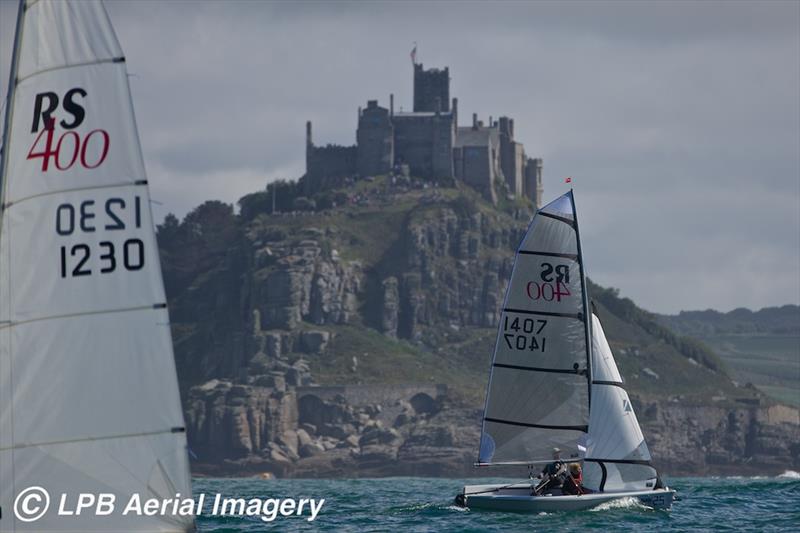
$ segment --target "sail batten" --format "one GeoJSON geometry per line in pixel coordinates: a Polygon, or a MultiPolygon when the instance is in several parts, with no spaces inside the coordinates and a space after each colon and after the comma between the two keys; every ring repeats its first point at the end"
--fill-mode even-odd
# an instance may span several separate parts
{"type": "MultiPolygon", "coordinates": [[[[38,485],[53,494],[110,493],[123,502],[136,493],[143,499],[191,493],[184,419],[180,402],[168,314],[145,169],[134,116],[123,53],[101,1],[38,0],[21,3],[4,139],[0,207],[0,509],[11,509],[17,492],[38,485]]],[[[75,516],[65,520],[53,510],[31,525],[3,513],[0,531],[188,531],[194,526],[190,516],[75,516]]]]}
{"type": "Polygon", "coordinates": [[[583,313],[561,313],[555,312],[537,311],[524,309],[508,308],[503,308],[503,311],[511,313],[533,315],[547,316],[568,318],[572,318],[580,321],[584,321],[584,317],[583,313]]]}

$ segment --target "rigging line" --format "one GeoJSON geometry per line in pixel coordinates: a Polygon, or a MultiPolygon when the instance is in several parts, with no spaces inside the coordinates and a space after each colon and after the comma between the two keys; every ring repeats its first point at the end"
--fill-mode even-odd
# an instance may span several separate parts
{"type": "Polygon", "coordinates": [[[2,208],[6,209],[10,207],[29,200],[50,195],[67,193],[91,190],[113,188],[120,188],[138,186],[143,186],[148,184],[148,180],[144,179],[128,182],[121,182],[109,184],[85,186],[44,192],[20,198],[11,202],[4,204],[2,208]]]}
{"type": "Polygon", "coordinates": [[[526,487],[525,481],[520,481],[511,484],[490,489],[482,491],[474,492],[464,492],[463,495],[466,496],[482,494],[494,492],[511,488],[517,488],[520,490],[532,489],[534,487],[532,483],[528,483],[526,487]]]}
{"type": "Polygon", "coordinates": [[[17,83],[20,84],[24,81],[39,75],[46,73],[64,69],[95,65],[109,63],[124,63],[125,59],[124,56],[117,57],[83,62],[61,65],[33,72],[23,77],[17,78],[17,83]]]}
{"type": "Polygon", "coordinates": [[[158,304],[112,309],[71,313],[34,318],[15,322],[10,322],[5,325],[0,325],[0,330],[10,328],[35,322],[68,318],[116,313],[156,309],[163,309],[167,308],[167,303],[160,303],[158,304]]]}
{"type": "Polygon", "coordinates": [[[124,434],[96,437],[86,437],[46,442],[17,444],[10,447],[0,448],[0,451],[14,450],[35,447],[39,447],[87,442],[140,437],[153,436],[165,434],[182,433],[182,431],[175,431],[179,428],[170,428],[170,429],[146,432],[124,434]]]}
{"type": "Polygon", "coordinates": [[[543,464],[549,464],[553,462],[553,459],[549,459],[545,460],[521,461],[501,461],[488,463],[486,462],[477,462],[473,463],[474,468],[475,467],[502,466],[529,466],[543,464]]]}
{"type": "Polygon", "coordinates": [[[583,313],[564,313],[550,312],[527,310],[503,307],[503,312],[511,312],[515,313],[546,316],[561,317],[577,319],[583,321],[584,317],[583,313]]]}

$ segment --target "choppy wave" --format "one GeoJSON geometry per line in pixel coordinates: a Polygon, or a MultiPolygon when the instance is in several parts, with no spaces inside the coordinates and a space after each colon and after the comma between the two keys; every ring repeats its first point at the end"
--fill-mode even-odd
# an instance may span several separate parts
{"type": "Polygon", "coordinates": [[[736,475],[730,476],[711,476],[706,479],[717,480],[748,480],[759,481],[777,479],[800,479],[800,472],[790,470],[786,470],[781,474],[774,476],[761,475],[749,476],[736,475]]]}
{"type": "Polygon", "coordinates": [[[687,531],[713,531],[724,525],[743,533],[766,531],[795,531],[800,520],[797,504],[800,498],[800,473],[789,469],[778,476],[761,479],[745,478],[668,478],[670,488],[676,489],[681,499],[674,504],[671,512],[655,512],[635,498],[621,498],[600,504],[590,511],[534,513],[474,512],[452,505],[452,498],[465,484],[508,483],[506,478],[471,480],[459,479],[407,478],[340,480],[305,480],[277,479],[265,484],[259,479],[195,479],[195,493],[223,493],[229,497],[288,497],[325,499],[325,503],[314,523],[297,516],[278,519],[269,524],[257,519],[200,515],[197,520],[200,533],[262,533],[292,530],[301,532],[332,531],[339,533],[416,532],[459,533],[469,532],[503,533],[507,531],[547,530],[559,533],[593,529],[642,533],[683,533],[687,531]]]}
{"type": "Polygon", "coordinates": [[[602,503],[589,510],[592,512],[597,512],[618,509],[629,509],[652,510],[652,507],[646,506],[639,499],[632,497],[624,497],[602,503]]]}

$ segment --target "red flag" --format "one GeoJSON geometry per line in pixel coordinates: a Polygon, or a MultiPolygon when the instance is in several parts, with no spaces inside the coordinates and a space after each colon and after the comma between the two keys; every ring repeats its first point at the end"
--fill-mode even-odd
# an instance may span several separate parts
{"type": "Polygon", "coordinates": [[[570,177],[566,177],[565,179],[565,183],[570,183],[572,182],[572,178],[570,177]]]}
{"type": "Polygon", "coordinates": [[[413,64],[416,64],[417,46],[415,41],[414,46],[410,54],[411,59],[413,64]]]}

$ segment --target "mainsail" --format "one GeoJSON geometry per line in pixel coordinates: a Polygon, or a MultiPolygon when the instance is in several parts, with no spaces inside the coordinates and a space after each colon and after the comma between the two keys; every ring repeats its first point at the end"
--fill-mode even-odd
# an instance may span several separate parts
{"type": "Polygon", "coordinates": [[[587,295],[574,200],[570,191],[544,207],[535,215],[517,252],[501,315],[487,395],[478,462],[482,464],[512,463],[529,463],[550,459],[552,448],[559,447],[564,458],[581,456],[579,444],[584,439],[589,427],[591,368],[587,295]]]}
{"type": "Polygon", "coordinates": [[[584,462],[584,485],[593,490],[605,491],[622,490],[641,490],[654,487],[658,472],[650,464],[651,456],[598,317],[592,314],[592,368],[593,372],[591,409],[588,434],[584,442],[586,450],[584,462]]]}
{"type": "Polygon", "coordinates": [[[89,510],[78,516],[57,517],[57,500],[40,520],[28,524],[13,516],[14,496],[31,486],[43,487],[52,495],[114,494],[119,506],[137,493],[143,500],[191,495],[183,417],[179,397],[168,316],[143,160],[135,123],[123,53],[102,3],[93,1],[29,0],[21,3],[4,140],[0,194],[0,512],[0,531],[186,531],[194,527],[191,517],[122,515],[96,516],[89,510]]]}

